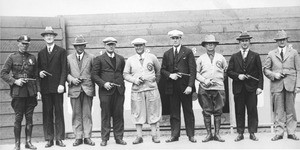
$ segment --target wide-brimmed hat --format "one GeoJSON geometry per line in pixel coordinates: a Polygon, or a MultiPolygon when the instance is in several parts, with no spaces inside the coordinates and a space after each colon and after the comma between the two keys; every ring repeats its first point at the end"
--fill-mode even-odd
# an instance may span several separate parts
{"type": "Polygon", "coordinates": [[[252,39],[252,38],[248,33],[247,31],[244,31],[240,33],[242,34],[238,35],[240,36],[235,39],[237,40],[248,39],[252,39]]]}
{"type": "Polygon", "coordinates": [[[117,42],[118,41],[114,38],[112,37],[108,37],[104,39],[103,38],[103,43],[108,44],[114,43],[115,45],[117,42]]]}
{"type": "Polygon", "coordinates": [[[86,45],[88,42],[87,43],[82,35],[80,35],[76,37],[74,43],[71,44],[75,46],[76,45],[86,45]]]}
{"type": "Polygon", "coordinates": [[[51,34],[57,36],[57,32],[56,34],[51,26],[47,26],[49,27],[46,27],[44,32],[40,34],[42,35],[40,36],[43,36],[47,34],[51,34]]]}
{"type": "Polygon", "coordinates": [[[145,44],[148,42],[144,39],[140,38],[137,38],[135,39],[131,42],[132,45],[145,44]]]}
{"type": "Polygon", "coordinates": [[[290,38],[286,35],[288,34],[283,30],[280,31],[279,30],[275,38],[274,39],[274,40],[278,40],[290,38]]]}
{"type": "Polygon", "coordinates": [[[22,43],[29,44],[31,40],[32,39],[28,36],[26,35],[22,35],[18,37],[20,38],[17,39],[17,41],[22,43]]]}
{"type": "Polygon", "coordinates": [[[173,31],[169,31],[168,34],[170,38],[175,37],[182,37],[183,36],[183,32],[178,30],[171,30],[173,31]]]}
{"type": "Polygon", "coordinates": [[[214,43],[219,44],[218,40],[217,42],[214,35],[206,35],[204,41],[203,40],[201,44],[204,48],[205,44],[206,43],[214,43]]]}

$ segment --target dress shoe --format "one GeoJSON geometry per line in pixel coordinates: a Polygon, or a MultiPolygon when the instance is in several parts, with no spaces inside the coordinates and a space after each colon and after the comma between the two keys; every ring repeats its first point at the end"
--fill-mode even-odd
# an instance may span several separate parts
{"type": "Polygon", "coordinates": [[[54,145],[54,144],[53,140],[49,140],[49,142],[48,140],[45,146],[45,148],[48,148],[54,145]]]}
{"type": "Polygon", "coordinates": [[[116,144],[124,145],[128,145],[127,144],[124,140],[120,139],[116,139],[115,142],[116,140],[116,144]]]}
{"type": "Polygon", "coordinates": [[[225,140],[221,138],[222,137],[218,134],[215,134],[214,139],[215,141],[224,142],[225,142],[225,140]]]}
{"type": "Polygon", "coordinates": [[[272,141],[276,141],[284,138],[283,137],[282,135],[276,135],[270,140],[272,141]]]}
{"type": "Polygon", "coordinates": [[[89,146],[94,146],[96,144],[89,138],[84,138],[84,144],[91,145],[89,146]]]}
{"type": "Polygon", "coordinates": [[[73,146],[77,146],[83,144],[83,140],[81,139],[76,139],[74,143],[73,142],[73,146]]]}
{"type": "Polygon", "coordinates": [[[190,142],[195,143],[198,141],[193,137],[195,136],[190,136],[189,139],[190,142]]]}
{"type": "Polygon", "coordinates": [[[238,135],[234,141],[237,142],[243,140],[244,138],[243,134],[238,134],[238,135]]]}
{"type": "Polygon", "coordinates": [[[152,136],[152,141],[155,143],[160,143],[160,141],[158,137],[156,136],[152,136]]]}
{"type": "Polygon", "coordinates": [[[141,137],[137,137],[133,142],[133,144],[136,144],[143,143],[143,138],[141,137]]]}
{"type": "Polygon", "coordinates": [[[101,141],[100,146],[106,146],[107,145],[107,141],[106,140],[102,140],[102,143],[101,141]]]}
{"type": "Polygon", "coordinates": [[[63,140],[56,140],[56,145],[61,147],[65,147],[66,145],[61,141],[63,140]]]}
{"type": "Polygon", "coordinates": [[[31,141],[26,141],[25,146],[26,149],[30,149],[35,150],[38,148],[36,147],[33,145],[32,145],[31,141]]]}
{"type": "Polygon", "coordinates": [[[203,142],[207,142],[213,140],[213,137],[211,133],[208,133],[206,137],[204,137],[206,138],[201,141],[203,142]]]}
{"type": "Polygon", "coordinates": [[[170,138],[165,141],[165,142],[169,143],[170,142],[174,142],[179,140],[179,138],[177,137],[170,137],[170,138]]]}
{"type": "Polygon", "coordinates": [[[299,140],[299,138],[294,134],[289,134],[287,137],[288,139],[299,140]]]}
{"type": "Polygon", "coordinates": [[[258,139],[255,135],[254,133],[250,133],[250,139],[254,141],[258,141],[258,139]]]}

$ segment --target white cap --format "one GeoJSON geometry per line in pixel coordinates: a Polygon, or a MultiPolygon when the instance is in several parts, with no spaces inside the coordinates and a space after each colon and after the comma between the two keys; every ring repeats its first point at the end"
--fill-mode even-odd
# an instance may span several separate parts
{"type": "Polygon", "coordinates": [[[141,44],[145,44],[148,42],[144,39],[140,38],[138,38],[134,39],[131,43],[133,45],[141,44]]]}
{"type": "Polygon", "coordinates": [[[183,32],[178,30],[171,30],[173,31],[169,31],[168,34],[170,38],[173,37],[182,37],[183,36],[183,32]]]}
{"type": "Polygon", "coordinates": [[[115,43],[116,45],[117,41],[115,38],[111,37],[108,37],[104,39],[103,42],[104,43],[106,44],[115,43]]]}

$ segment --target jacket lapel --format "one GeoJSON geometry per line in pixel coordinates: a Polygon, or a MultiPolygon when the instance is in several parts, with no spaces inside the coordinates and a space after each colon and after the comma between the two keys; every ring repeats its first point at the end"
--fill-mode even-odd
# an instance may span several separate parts
{"type": "Polygon", "coordinates": [[[74,66],[77,72],[80,72],[80,70],[79,66],[77,62],[76,52],[74,53],[73,53],[71,57],[72,61],[72,66],[74,66]]]}
{"type": "Polygon", "coordinates": [[[237,55],[238,58],[237,59],[239,64],[242,69],[243,67],[243,59],[241,51],[239,51],[237,55]]]}
{"type": "Polygon", "coordinates": [[[178,57],[177,62],[181,59],[185,52],[185,49],[182,45],[178,54],[178,57]]]}
{"type": "Polygon", "coordinates": [[[246,69],[250,63],[251,63],[254,57],[253,53],[250,49],[248,52],[246,63],[246,69]]]}
{"type": "Polygon", "coordinates": [[[172,47],[171,49],[169,49],[168,53],[169,51],[169,57],[172,65],[174,62],[174,52],[172,47]]]}
{"type": "Polygon", "coordinates": [[[291,55],[291,49],[290,48],[286,48],[286,53],[285,51],[283,62],[291,55]]]}
{"type": "MultiPolygon", "coordinates": [[[[105,51],[104,56],[104,60],[114,69],[115,69],[109,57],[105,51]]],[[[115,56],[116,56],[116,55],[115,54],[115,56]]]]}
{"type": "Polygon", "coordinates": [[[82,65],[80,69],[80,72],[81,74],[87,64],[89,56],[88,56],[86,52],[85,51],[82,59],[82,65]]]}
{"type": "Polygon", "coordinates": [[[277,48],[275,51],[275,55],[282,63],[282,59],[278,50],[277,48]]]}

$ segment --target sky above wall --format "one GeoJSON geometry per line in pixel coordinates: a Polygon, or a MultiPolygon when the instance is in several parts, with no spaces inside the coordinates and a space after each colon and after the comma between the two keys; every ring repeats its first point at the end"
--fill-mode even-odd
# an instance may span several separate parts
{"type": "Polygon", "coordinates": [[[193,10],[225,9],[248,8],[275,7],[279,7],[300,6],[300,0],[0,0],[0,16],[31,16],[52,17],[60,15],[92,14],[115,13],[143,12],[153,12],[170,11],[193,10]]]}

